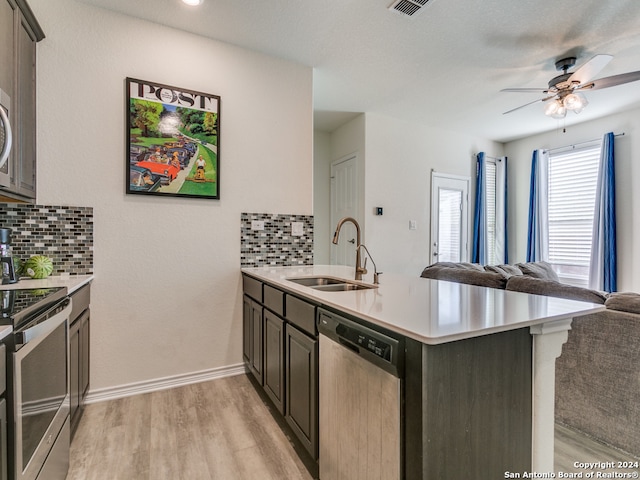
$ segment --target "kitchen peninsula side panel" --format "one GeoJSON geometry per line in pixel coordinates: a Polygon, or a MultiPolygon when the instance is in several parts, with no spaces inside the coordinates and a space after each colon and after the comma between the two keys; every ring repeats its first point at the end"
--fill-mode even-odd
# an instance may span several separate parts
{"type": "Polygon", "coordinates": [[[527,328],[437,345],[426,345],[407,338],[405,450],[406,479],[441,478],[474,478],[478,480],[504,478],[505,472],[522,472],[531,470],[532,406],[532,338],[527,328]]]}

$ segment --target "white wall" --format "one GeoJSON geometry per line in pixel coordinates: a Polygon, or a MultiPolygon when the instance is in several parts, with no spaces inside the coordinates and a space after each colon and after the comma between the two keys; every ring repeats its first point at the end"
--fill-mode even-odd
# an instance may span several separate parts
{"type": "Polygon", "coordinates": [[[314,131],[314,157],[313,162],[314,174],[313,178],[314,190],[313,213],[314,211],[314,264],[330,264],[330,242],[332,234],[332,227],[330,224],[330,195],[331,153],[331,134],[324,132],[314,131]]]}
{"type": "MultiPolygon", "coordinates": [[[[358,186],[361,198],[363,196],[365,177],[365,115],[361,114],[338,128],[329,134],[321,132],[315,132],[314,159],[314,223],[320,227],[314,230],[314,264],[330,264],[331,242],[336,225],[331,225],[330,219],[331,213],[330,186],[331,164],[334,162],[355,153],[358,173],[358,186]]],[[[359,198],[357,219],[364,230],[364,202],[359,198]]]]}
{"type": "Polygon", "coordinates": [[[233,365],[241,362],[240,212],[312,214],[312,69],[169,28],[126,17],[71,0],[30,0],[31,6],[47,36],[38,46],[38,204],[86,205],[94,208],[94,255],[95,279],[92,289],[92,390],[233,365]],[[125,195],[125,80],[128,76],[221,96],[220,184],[221,201],[125,195]]]}
{"type": "Polygon", "coordinates": [[[512,263],[526,260],[526,252],[529,184],[531,159],[533,150],[539,148],[555,148],[600,138],[607,132],[626,133],[621,137],[616,137],[614,146],[615,150],[618,268],[618,291],[640,291],[640,253],[638,247],[640,243],[640,193],[637,188],[640,177],[640,108],[600,119],[568,127],[565,134],[560,128],[551,132],[508,143],[505,147],[505,152],[509,159],[509,172],[510,192],[509,205],[511,222],[509,227],[510,243],[510,259],[512,263]]]}
{"type": "MultiPolygon", "coordinates": [[[[493,156],[503,155],[502,144],[443,130],[431,128],[376,114],[367,113],[356,118],[333,132],[330,137],[331,151],[329,163],[357,151],[360,165],[361,197],[361,224],[363,228],[363,239],[371,252],[379,270],[418,275],[426,265],[430,264],[430,193],[431,171],[471,177],[470,205],[470,227],[472,221],[473,201],[473,184],[475,176],[475,154],[482,150],[493,156]],[[385,210],[383,216],[376,216],[373,209],[380,206],[385,210]],[[416,220],[418,228],[413,231],[409,230],[409,220],[416,220]]],[[[329,215],[329,211],[313,206],[316,224],[329,215]]],[[[329,187],[321,178],[314,178],[314,188],[318,190],[329,187]]],[[[325,157],[317,156],[314,162],[327,161],[325,157]]],[[[324,240],[316,237],[316,243],[324,240]]]]}
{"type": "Polygon", "coordinates": [[[473,212],[473,196],[475,177],[475,154],[484,150],[489,156],[502,156],[502,144],[453,132],[428,127],[376,114],[366,114],[366,170],[364,211],[366,220],[365,239],[379,270],[419,275],[423,268],[430,264],[431,171],[470,177],[471,183],[469,206],[469,236],[471,232],[473,212]],[[384,214],[379,216],[374,215],[374,207],[383,207],[384,214]],[[409,230],[409,220],[417,221],[417,230],[409,230]]]}

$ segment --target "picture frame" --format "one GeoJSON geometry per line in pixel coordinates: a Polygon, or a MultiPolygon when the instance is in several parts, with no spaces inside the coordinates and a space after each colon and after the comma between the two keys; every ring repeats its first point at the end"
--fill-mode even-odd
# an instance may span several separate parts
{"type": "Polygon", "coordinates": [[[126,194],[213,199],[220,200],[220,96],[127,77],[126,82],[126,110],[127,114],[126,131],[126,194]]]}

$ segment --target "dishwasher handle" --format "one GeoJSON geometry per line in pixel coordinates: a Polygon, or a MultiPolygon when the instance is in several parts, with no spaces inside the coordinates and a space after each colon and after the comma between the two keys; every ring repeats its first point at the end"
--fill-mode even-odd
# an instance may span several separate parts
{"type": "Polygon", "coordinates": [[[340,344],[358,354],[360,353],[360,348],[356,345],[341,337],[339,337],[338,340],[340,344]]]}

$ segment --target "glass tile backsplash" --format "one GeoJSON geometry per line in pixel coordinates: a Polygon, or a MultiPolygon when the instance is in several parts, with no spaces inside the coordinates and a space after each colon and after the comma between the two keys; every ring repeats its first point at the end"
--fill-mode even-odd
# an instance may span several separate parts
{"type": "Polygon", "coordinates": [[[7,203],[0,205],[0,228],[12,228],[12,247],[13,255],[24,261],[33,255],[45,255],[52,258],[54,266],[53,275],[69,274],[74,275],[84,275],[93,274],[93,209],[89,207],[57,206],[34,205],[28,204],[7,203]]]}
{"type": "Polygon", "coordinates": [[[253,267],[269,265],[279,266],[313,265],[313,216],[305,215],[253,213],[241,213],[241,267],[253,267]]]}

